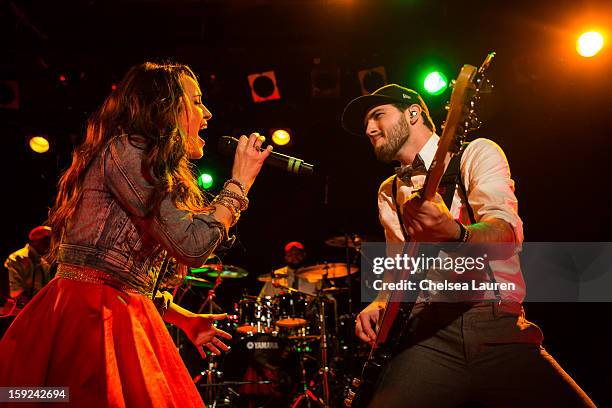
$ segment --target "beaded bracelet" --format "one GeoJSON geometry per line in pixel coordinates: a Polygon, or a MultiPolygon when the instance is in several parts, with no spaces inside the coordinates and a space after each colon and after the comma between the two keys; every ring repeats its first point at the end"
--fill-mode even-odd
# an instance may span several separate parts
{"type": "Polygon", "coordinates": [[[229,198],[234,199],[239,203],[240,207],[240,211],[245,211],[248,207],[249,203],[249,199],[248,198],[228,189],[224,188],[219,194],[218,196],[221,197],[225,197],[229,198]]]}
{"type": "Polygon", "coordinates": [[[213,205],[217,204],[222,206],[226,208],[230,211],[232,217],[231,226],[235,225],[240,217],[241,212],[238,208],[233,202],[233,201],[228,198],[220,196],[217,196],[212,202],[213,205]]]}
{"type": "Polygon", "coordinates": [[[246,198],[246,194],[247,195],[245,186],[238,180],[234,178],[233,178],[226,181],[223,186],[223,189],[226,189],[229,184],[235,184],[241,191],[242,195],[246,198]]]}

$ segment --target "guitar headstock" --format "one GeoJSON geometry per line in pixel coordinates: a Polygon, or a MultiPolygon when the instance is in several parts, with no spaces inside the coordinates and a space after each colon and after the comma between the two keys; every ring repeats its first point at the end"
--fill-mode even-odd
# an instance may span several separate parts
{"type": "Polygon", "coordinates": [[[460,115],[460,119],[453,136],[453,140],[449,147],[450,151],[455,154],[459,152],[466,138],[467,134],[478,129],[482,124],[478,114],[479,103],[483,94],[492,93],[493,85],[485,75],[493,57],[495,56],[495,52],[490,52],[478,69],[470,65],[464,65],[457,79],[450,82],[453,89],[450,101],[446,104],[446,109],[449,113],[446,120],[441,126],[444,131],[447,122],[451,116],[450,112],[452,108],[458,111],[460,115]]]}
{"type": "Polygon", "coordinates": [[[423,197],[429,200],[433,198],[440,181],[452,156],[460,152],[468,133],[480,127],[481,122],[477,114],[478,103],[482,94],[491,92],[492,86],[484,75],[495,53],[491,51],[479,68],[467,64],[462,67],[457,79],[451,82],[452,92],[450,100],[447,106],[448,113],[442,127],[442,131],[437,151],[427,176],[423,191],[423,197]]]}

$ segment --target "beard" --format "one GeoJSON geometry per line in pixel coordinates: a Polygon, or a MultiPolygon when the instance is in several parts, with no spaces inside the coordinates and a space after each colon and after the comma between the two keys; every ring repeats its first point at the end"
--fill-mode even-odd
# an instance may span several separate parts
{"type": "Polygon", "coordinates": [[[395,125],[387,131],[384,132],[385,143],[379,146],[375,147],[375,154],[378,160],[387,163],[392,162],[401,148],[408,139],[410,135],[410,129],[407,120],[402,114],[395,125]]]}

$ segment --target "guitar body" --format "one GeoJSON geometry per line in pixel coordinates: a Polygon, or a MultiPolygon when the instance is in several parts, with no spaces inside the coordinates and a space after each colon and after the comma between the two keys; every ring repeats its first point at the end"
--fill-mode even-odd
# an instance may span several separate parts
{"type": "Polygon", "coordinates": [[[396,323],[392,325],[389,334],[389,339],[395,340],[378,343],[376,347],[372,349],[363,367],[360,378],[354,377],[351,382],[351,391],[348,391],[344,401],[344,406],[354,408],[364,408],[368,406],[377,388],[378,382],[386,365],[393,357],[397,353],[397,348],[400,343],[398,340],[405,334],[410,314],[414,304],[412,303],[399,303],[396,323]]]}
{"type": "MultiPolygon", "coordinates": [[[[495,53],[490,53],[479,69],[470,65],[463,66],[455,82],[449,105],[449,109],[434,159],[428,171],[423,188],[418,192],[425,200],[432,200],[449,163],[453,156],[458,153],[468,131],[478,122],[474,115],[474,107],[481,87],[485,85],[484,73],[495,53]]],[[[361,408],[369,405],[376,390],[380,376],[385,366],[395,354],[401,338],[406,334],[406,327],[415,302],[402,302],[403,294],[393,292],[385,296],[382,314],[377,325],[376,339],[360,375],[353,378],[344,399],[344,408],[361,408]]],[[[408,270],[395,271],[395,281],[424,279],[425,274],[420,272],[412,276],[408,270]]],[[[410,258],[418,252],[418,242],[411,241],[403,251],[410,258]]]]}

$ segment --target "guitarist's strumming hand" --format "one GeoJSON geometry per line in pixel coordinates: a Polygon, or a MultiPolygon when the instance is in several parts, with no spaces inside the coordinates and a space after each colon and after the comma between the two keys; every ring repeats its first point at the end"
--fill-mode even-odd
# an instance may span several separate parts
{"type": "Polygon", "coordinates": [[[358,338],[374,347],[376,336],[376,325],[380,317],[382,309],[382,303],[380,302],[374,301],[361,311],[357,317],[355,329],[355,333],[358,338]]]}
{"type": "Polygon", "coordinates": [[[414,239],[419,242],[441,242],[450,241],[458,239],[461,233],[460,228],[443,201],[442,197],[437,192],[432,202],[419,197],[415,192],[404,205],[402,213],[408,234],[414,239]]]}

